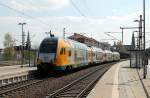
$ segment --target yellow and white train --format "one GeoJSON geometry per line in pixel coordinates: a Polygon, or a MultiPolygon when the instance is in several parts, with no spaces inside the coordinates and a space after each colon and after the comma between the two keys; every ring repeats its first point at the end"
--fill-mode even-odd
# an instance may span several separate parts
{"type": "Polygon", "coordinates": [[[49,38],[45,38],[40,45],[38,55],[37,62],[37,66],[38,70],[46,72],[53,71],[58,71],[75,69],[76,68],[90,65],[95,64],[107,62],[116,61],[120,60],[120,54],[117,52],[112,52],[108,50],[104,50],[104,52],[102,49],[94,47],[89,47],[86,45],[82,43],[68,39],[63,39],[55,37],[47,37],[49,38]]]}

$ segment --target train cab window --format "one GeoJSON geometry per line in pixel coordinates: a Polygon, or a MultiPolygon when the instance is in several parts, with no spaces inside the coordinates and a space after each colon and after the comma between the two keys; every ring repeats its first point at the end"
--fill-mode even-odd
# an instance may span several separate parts
{"type": "Polygon", "coordinates": [[[71,50],[69,50],[69,56],[71,56],[71,50]]]}

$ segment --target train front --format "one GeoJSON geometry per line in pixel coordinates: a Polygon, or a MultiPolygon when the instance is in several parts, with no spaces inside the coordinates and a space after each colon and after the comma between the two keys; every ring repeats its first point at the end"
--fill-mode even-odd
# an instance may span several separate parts
{"type": "Polygon", "coordinates": [[[55,66],[55,63],[54,62],[56,61],[57,53],[58,39],[59,38],[53,37],[48,37],[50,38],[45,38],[40,45],[38,54],[37,63],[37,67],[40,72],[47,72],[52,71],[54,66],[55,66]]]}

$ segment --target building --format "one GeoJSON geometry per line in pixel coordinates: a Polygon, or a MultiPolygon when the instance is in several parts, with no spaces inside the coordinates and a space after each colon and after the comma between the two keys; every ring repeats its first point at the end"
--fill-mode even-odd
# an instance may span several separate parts
{"type": "Polygon", "coordinates": [[[124,45],[124,46],[127,51],[133,50],[133,46],[131,45],[124,45]]]}
{"type": "Polygon", "coordinates": [[[102,50],[106,49],[110,50],[111,45],[106,42],[100,42],[92,38],[90,38],[80,34],[74,33],[75,34],[69,37],[68,38],[85,44],[88,46],[92,46],[100,48],[104,49],[102,50]]]}

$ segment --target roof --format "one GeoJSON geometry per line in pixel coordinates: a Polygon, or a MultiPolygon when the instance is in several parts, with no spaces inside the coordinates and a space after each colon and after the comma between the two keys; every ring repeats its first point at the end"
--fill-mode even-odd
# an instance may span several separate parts
{"type": "Polygon", "coordinates": [[[74,47],[80,49],[87,49],[88,47],[88,46],[84,44],[73,40],[67,39],[68,40],[73,44],[74,44],[74,47]]]}
{"type": "Polygon", "coordinates": [[[92,48],[96,51],[100,52],[104,52],[101,48],[93,47],[92,45],[92,48]]]}

